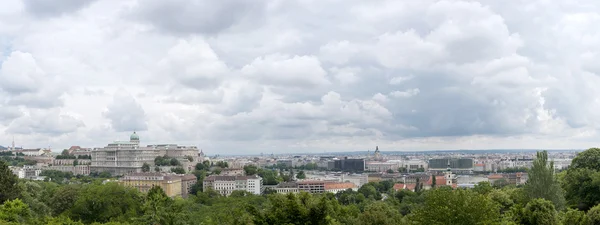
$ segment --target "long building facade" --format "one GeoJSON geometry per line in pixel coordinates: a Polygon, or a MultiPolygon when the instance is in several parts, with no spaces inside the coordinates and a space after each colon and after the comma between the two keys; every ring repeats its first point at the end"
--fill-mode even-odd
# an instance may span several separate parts
{"type": "Polygon", "coordinates": [[[195,146],[179,146],[175,144],[152,145],[140,146],[140,140],[135,131],[130,137],[130,141],[118,141],[109,144],[105,147],[92,150],[92,161],[90,171],[98,173],[104,172],[108,172],[114,175],[123,175],[131,173],[138,173],[142,172],[142,166],[146,163],[153,167],[155,158],[159,156],[168,156],[172,158],[176,158],[182,165],[186,171],[192,171],[194,166],[198,161],[198,148],[195,146]]]}
{"type": "Polygon", "coordinates": [[[262,178],[256,175],[251,176],[210,176],[204,179],[203,184],[203,188],[205,191],[209,189],[215,190],[221,194],[226,196],[230,195],[233,191],[238,190],[247,191],[257,195],[261,194],[262,190],[262,178]]]}

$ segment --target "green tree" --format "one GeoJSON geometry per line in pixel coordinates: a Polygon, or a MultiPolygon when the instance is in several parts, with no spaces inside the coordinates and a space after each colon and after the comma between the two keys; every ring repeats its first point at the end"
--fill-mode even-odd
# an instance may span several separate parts
{"type": "Polygon", "coordinates": [[[418,209],[412,214],[410,214],[410,218],[419,224],[429,224],[434,225],[441,224],[492,224],[498,221],[500,217],[498,206],[491,200],[487,197],[479,194],[470,190],[462,189],[453,190],[448,188],[438,188],[426,192],[424,205],[418,209]]]}
{"type": "Polygon", "coordinates": [[[160,167],[156,166],[154,168],[155,173],[156,172],[161,172],[161,171],[160,167]]]}
{"type": "Polygon", "coordinates": [[[587,212],[587,215],[589,219],[590,224],[591,224],[595,225],[600,224],[600,205],[597,205],[593,207],[587,212]]]}
{"type": "Polygon", "coordinates": [[[473,191],[474,191],[480,194],[485,195],[489,193],[493,190],[493,188],[490,184],[490,183],[486,181],[481,181],[483,182],[480,182],[474,186],[473,191]]]}
{"type": "Polygon", "coordinates": [[[182,164],[175,158],[171,158],[169,164],[172,166],[179,166],[182,164]]]}
{"type": "Polygon", "coordinates": [[[142,172],[149,172],[150,170],[150,165],[148,163],[144,163],[142,167],[142,172]]]}
{"type": "Polygon", "coordinates": [[[55,192],[50,201],[52,207],[53,215],[57,216],[61,214],[71,208],[77,200],[79,193],[80,187],[77,185],[66,185],[61,187],[55,192]]]}
{"type": "Polygon", "coordinates": [[[243,168],[246,175],[249,176],[254,175],[258,173],[258,169],[257,166],[253,165],[245,165],[243,168]]]}
{"type": "Polygon", "coordinates": [[[8,167],[8,166],[4,161],[0,160],[0,204],[8,200],[12,200],[18,198],[20,195],[21,191],[17,184],[18,184],[18,178],[12,172],[8,167]]]}
{"type": "Polygon", "coordinates": [[[97,185],[88,185],[83,187],[74,205],[70,210],[70,214],[73,219],[80,220],[86,223],[99,222],[103,223],[111,221],[127,221],[131,218],[136,218],[141,214],[142,210],[141,210],[143,199],[140,192],[135,189],[125,187],[113,182],[109,182],[109,183],[97,185]]]}
{"type": "Polygon", "coordinates": [[[397,224],[401,224],[403,223],[401,214],[389,204],[382,202],[375,202],[366,206],[364,212],[360,214],[359,218],[360,224],[365,225],[378,225],[397,224]]]}
{"type": "Polygon", "coordinates": [[[228,168],[228,163],[224,161],[220,161],[218,162],[217,162],[216,166],[222,168],[228,168]]]}
{"type": "Polygon", "coordinates": [[[516,222],[526,225],[555,225],[559,224],[559,219],[553,203],[549,200],[538,198],[539,199],[534,199],[527,203],[526,207],[522,208],[522,212],[517,218],[516,222]]]}
{"type": "Polygon", "coordinates": [[[209,168],[204,165],[206,164],[201,163],[197,163],[195,166],[195,170],[200,170],[198,171],[203,170],[208,170],[209,168]]]}
{"type": "Polygon", "coordinates": [[[568,208],[568,209],[560,214],[560,216],[561,224],[566,225],[586,225],[590,224],[589,218],[588,217],[585,213],[585,212],[574,209],[568,208]]]}
{"type": "Polygon", "coordinates": [[[554,162],[548,162],[548,151],[542,151],[537,153],[537,158],[533,161],[533,165],[529,173],[529,179],[525,185],[524,189],[529,199],[543,198],[552,202],[556,208],[561,209],[564,207],[565,201],[563,193],[554,173],[554,162]]]}
{"type": "Polygon", "coordinates": [[[498,188],[502,188],[509,185],[508,181],[504,178],[500,178],[502,179],[499,179],[493,182],[493,187],[498,188]]]}
{"type": "Polygon", "coordinates": [[[574,169],[585,168],[597,171],[600,171],[600,148],[591,148],[579,153],[578,154],[571,162],[570,168],[574,169]]]}
{"type": "Polygon", "coordinates": [[[164,192],[161,187],[157,186],[153,186],[148,192],[146,196],[144,206],[143,204],[144,215],[141,220],[146,224],[172,224],[167,221],[173,221],[172,215],[174,214],[168,211],[173,202],[173,200],[167,196],[164,192]]]}
{"type": "Polygon", "coordinates": [[[171,172],[178,174],[184,174],[186,173],[184,169],[185,168],[178,166],[180,167],[171,168],[171,172]]]}
{"type": "Polygon", "coordinates": [[[575,206],[582,210],[586,210],[600,203],[600,192],[596,191],[600,188],[600,160],[600,148],[591,148],[578,154],[572,161],[571,165],[565,174],[562,174],[561,184],[566,193],[566,197],[570,206],[575,206]]]}
{"type": "Polygon", "coordinates": [[[436,178],[436,176],[432,174],[431,177],[432,181],[431,184],[431,188],[435,188],[436,186],[436,181],[437,183],[436,178]]]}
{"type": "Polygon", "coordinates": [[[306,176],[304,171],[302,170],[300,170],[296,176],[297,179],[306,179],[306,176]]]}
{"type": "Polygon", "coordinates": [[[358,192],[364,195],[364,197],[369,198],[375,200],[381,200],[382,198],[381,193],[379,193],[375,187],[370,183],[369,183],[362,186],[358,189],[358,192]]]}
{"type": "Polygon", "coordinates": [[[24,224],[31,219],[31,215],[30,210],[27,204],[23,203],[20,199],[16,199],[12,200],[8,200],[3,203],[5,204],[0,205],[0,221],[14,222],[24,224]]]}

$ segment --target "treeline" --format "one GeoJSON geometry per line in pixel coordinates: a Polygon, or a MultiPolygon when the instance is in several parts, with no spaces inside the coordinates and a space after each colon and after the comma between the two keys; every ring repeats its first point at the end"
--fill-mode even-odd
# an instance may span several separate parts
{"type": "MultiPolygon", "coordinates": [[[[529,172],[529,181],[523,186],[506,185],[501,187],[483,181],[471,189],[452,189],[446,186],[438,186],[429,190],[419,190],[415,192],[407,190],[394,191],[392,181],[365,184],[356,191],[350,189],[338,193],[311,194],[305,193],[281,195],[277,194],[254,195],[243,191],[236,191],[227,198],[212,190],[201,191],[195,186],[195,193],[186,199],[168,198],[160,188],[154,188],[147,194],[143,194],[134,189],[123,187],[114,182],[103,183],[99,180],[93,180],[88,183],[71,184],[19,180],[11,174],[4,163],[0,162],[0,203],[0,224],[255,224],[259,225],[282,224],[466,224],[502,224],[583,225],[600,224],[600,149],[589,149],[576,157],[568,170],[555,175],[552,161],[548,161],[547,152],[539,152],[529,172]]],[[[210,162],[197,163],[194,173],[201,178],[212,172],[210,162]]],[[[263,173],[276,170],[247,167],[245,172],[263,173]]]]}

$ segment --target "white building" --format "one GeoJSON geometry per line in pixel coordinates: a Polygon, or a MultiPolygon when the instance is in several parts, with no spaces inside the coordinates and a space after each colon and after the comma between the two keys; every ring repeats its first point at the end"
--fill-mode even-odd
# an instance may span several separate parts
{"type": "Polygon", "coordinates": [[[140,141],[139,136],[134,132],[130,137],[130,141],[119,141],[109,144],[105,148],[94,149],[92,152],[92,163],[90,168],[91,172],[109,172],[113,175],[122,175],[130,173],[139,173],[144,163],[154,166],[154,161],[157,156],[166,156],[177,159],[182,165],[185,170],[190,171],[194,169],[195,164],[199,162],[198,158],[198,149],[194,146],[180,146],[173,144],[151,145],[144,147],[139,145],[140,141]]]}
{"type": "Polygon", "coordinates": [[[204,191],[207,191],[209,189],[213,189],[221,194],[226,196],[230,195],[233,191],[238,190],[247,191],[253,194],[259,195],[262,191],[262,178],[256,175],[252,176],[216,176],[212,175],[204,179],[203,184],[204,191]]]}
{"type": "Polygon", "coordinates": [[[18,178],[23,179],[31,179],[39,176],[42,171],[42,170],[36,167],[31,166],[17,167],[12,167],[12,166],[8,168],[13,172],[14,176],[15,174],[18,178]]]}

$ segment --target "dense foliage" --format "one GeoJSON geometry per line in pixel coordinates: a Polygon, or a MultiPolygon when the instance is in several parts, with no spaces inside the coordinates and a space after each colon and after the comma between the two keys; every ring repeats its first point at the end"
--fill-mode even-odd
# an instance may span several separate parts
{"type": "MultiPolygon", "coordinates": [[[[202,180],[216,169],[224,165],[212,165],[208,162],[197,163],[193,172],[200,181],[192,188],[193,194],[186,199],[168,197],[160,187],[153,187],[147,194],[141,193],[135,189],[123,187],[115,182],[103,182],[102,178],[78,177],[53,171],[44,172],[52,182],[19,180],[9,170],[6,163],[0,160],[0,224],[259,224],[263,225],[280,224],[435,224],[538,224],[558,225],[562,224],[577,225],[600,224],[600,164],[600,151],[592,149],[577,155],[575,166],[555,176],[552,163],[548,161],[546,152],[540,152],[529,172],[529,182],[521,187],[504,183],[498,185],[482,182],[469,189],[454,189],[441,185],[428,190],[421,186],[417,186],[417,192],[393,189],[394,181],[369,182],[356,190],[349,189],[338,193],[312,194],[305,193],[281,195],[269,190],[263,195],[256,195],[243,191],[234,191],[229,197],[225,197],[212,190],[202,190],[202,180]]],[[[283,169],[265,169],[254,166],[244,167],[245,173],[263,176],[265,184],[275,184],[284,180],[284,176],[300,178],[305,175],[303,170],[298,170],[296,175],[290,167],[284,174],[283,169]]]]}

